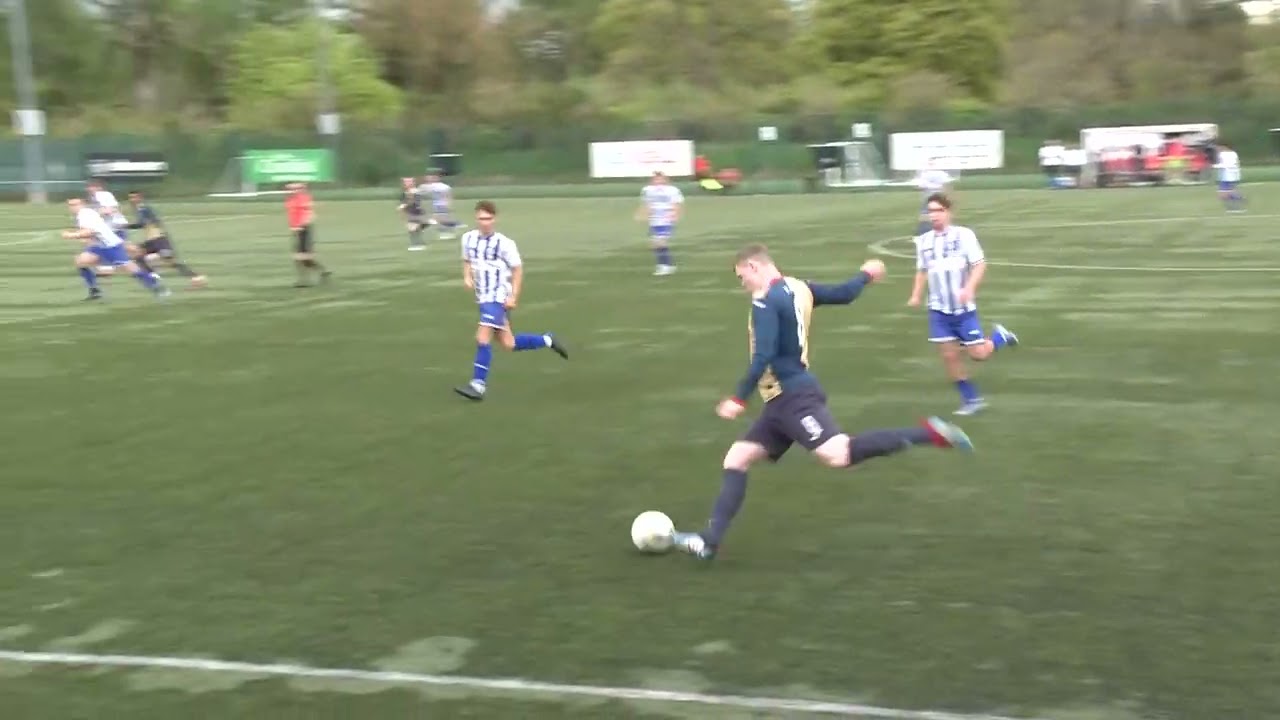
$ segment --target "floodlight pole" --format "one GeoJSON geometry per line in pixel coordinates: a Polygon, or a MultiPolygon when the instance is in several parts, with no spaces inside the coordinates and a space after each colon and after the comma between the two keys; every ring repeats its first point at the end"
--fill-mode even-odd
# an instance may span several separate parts
{"type": "Polygon", "coordinates": [[[16,129],[23,135],[24,171],[29,202],[43,204],[48,200],[43,181],[43,156],[42,137],[44,133],[43,120],[39,113],[33,77],[28,22],[24,0],[10,0],[8,24],[12,57],[14,80],[17,98],[16,129]]]}
{"type": "Polygon", "coordinates": [[[332,19],[329,17],[327,0],[313,0],[313,9],[318,26],[319,36],[316,51],[318,98],[316,122],[318,131],[324,137],[332,159],[335,181],[338,176],[338,143],[340,131],[335,106],[334,91],[331,74],[332,19]]]}

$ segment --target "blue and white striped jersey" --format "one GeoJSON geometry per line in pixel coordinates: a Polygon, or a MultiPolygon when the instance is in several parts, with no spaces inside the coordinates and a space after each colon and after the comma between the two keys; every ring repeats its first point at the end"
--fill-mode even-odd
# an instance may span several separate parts
{"type": "Polygon", "coordinates": [[[523,264],[515,241],[499,232],[484,236],[479,230],[471,230],[463,234],[461,241],[462,259],[469,264],[474,285],[477,303],[506,302],[512,291],[511,279],[514,270],[523,264]]]}
{"type": "Polygon", "coordinates": [[[103,217],[96,211],[90,208],[82,207],[77,212],[76,219],[78,228],[93,231],[95,244],[104,247],[116,247],[124,242],[103,217]]]}
{"type": "Polygon", "coordinates": [[[649,184],[642,189],[642,199],[648,210],[649,226],[654,227],[673,226],[677,219],[677,210],[684,201],[684,197],[680,189],[670,184],[649,184]]]}
{"type": "Polygon", "coordinates": [[[423,196],[430,198],[433,211],[438,214],[447,213],[450,209],[452,198],[452,191],[449,185],[440,181],[428,183],[418,186],[418,192],[423,196]]]}
{"type": "Polygon", "coordinates": [[[984,252],[974,232],[967,227],[952,225],[941,231],[930,231],[915,238],[918,271],[927,274],[928,300],[928,309],[950,315],[955,315],[976,310],[977,306],[972,300],[962,305],[957,297],[969,279],[973,267],[986,261],[984,252]]]}
{"type": "Polygon", "coordinates": [[[1233,150],[1225,149],[1218,153],[1217,161],[1214,166],[1218,171],[1218,178],[1220,182],[1238,183],[1242,178],[1241,166],[1238,153],[1233,150]]]}
{"type": "Polygon", "coordinates": [[[93,193],[91,201],[99,214],[114,228],[119,228],[128,224],[128,220],[121,212],[119,203],[112,192],[105,190],[100,190],[93,193]]]}

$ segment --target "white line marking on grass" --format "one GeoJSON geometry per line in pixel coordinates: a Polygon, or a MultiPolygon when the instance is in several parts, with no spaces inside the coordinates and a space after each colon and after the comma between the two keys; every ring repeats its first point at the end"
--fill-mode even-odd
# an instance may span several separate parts
{"type": "Polygon", "coordinates": [[[984,224],[980,227],[987,229],[1045,229],[1146,224],[1173,224],[1197,221],[1206,222],[1224,220],[1236,222],[1252,219],[1271,219],[1280,218],[1278,214],[1246,214],[1222,215],[1139,218],[1124,218],[1112,220],[1100,220],[1046,223],[984,224]]]}
{"type": "MultiPolygon", "coordinates": [[[[19,237],[24,239],[0,241],[0,247],[4,247],[28,245],[43,243],[53,236],[53,231],[21,231],[17,232],[0,233],[0,237],[19,237]]],[[[168,224],[177,225],[191,224],[207,222],[232,221],[258,218],[268,216],[265,214],[245,214],[241,215],[213,216],[202,216],[187,218],[179,218],[168,222],[168,224]]]]}
{"type": "Polygon", "coordinates": [[[49,233],[45,231],[37,231],[28,233],[8,233],[5,235],[10,235],[25,236],[24,239],[8,241],[0,241],[0,247],[27,245],[40,243],[45,241],[49,233]]]}
{"type": "Polygon", "coordinates": [[[291,664],[265,664],[177,657],[118,655],[0,650],[0,661],[37,665],[113,667],[181,670],[206,673],[231,673],[285,677],[350,680],[397,685],[451,686],[530,695],[553,695],[740,708],[746,709],[896,720],[1030,720],[991,715],[962,714],[928,710],[907,710],[833,701],[725,695],[640,688],[562,684],[515,678],[499,678],[314,667],[291,664]]]}
{"type": "MultiPolygon", "coordinates": [[[[1224,266],[1216,267],[1132,266],[1026,263],[986,259],[986,264],[1003,267],[1073,271],[1116,272],[1173,273],[1273,273],[1280,272],[1280,267],[1232,267],[1224,266]]],[[[891,244],[903,242],[911,238],[897,237],[869,243],[868,248],[878,254],[898,259],[915,260],[916,254],[897,251],[890,248],[891,244]]]]}

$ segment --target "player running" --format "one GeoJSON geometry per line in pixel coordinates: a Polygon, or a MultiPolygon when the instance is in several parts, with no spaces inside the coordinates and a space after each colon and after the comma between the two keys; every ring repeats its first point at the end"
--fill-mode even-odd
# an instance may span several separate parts
{"type": "Polygon", "coordinates": [[[124,242],[106,220],[93,209],[86,206],[81,198],[72,198],[67,201],[68,208],[76,223],[76,230],[67,230],[62,233],[65,239],[80,239],[85,247],[75,256],[75,264],[89,291],[87,301],[101,300],[103,294],[98,286],[96,268],[101,265],[123,268],[135,276],[142,285],[159,298],[169,294],[163,285],[153,273],[143,270],[129,258],[124,242]]]}
{"type": "Polygon", "coordinates": [[[676,224],[681,218],[684,201],[684,196],[678,188],[670,184],[668,179],[662,171],[655,171],[651,180],[642,190],[640,207],[636,210],[636,221],[643,221],[647,216],[649,229],[649,237],[656,259],[655,276],[671,275],[676,270],[669,245],[674,233],[676,224]]]}
{"type": "Polygon", "coordinates": [[[424,184],[417,188],[420,194],[430,198],[431,206],[431,216],[426,223],[438,228],[439,238],[443,240],[455,238],[454,232],[466,226],[457,223],[452,213],[452,207],[453,197],[452,188],[441,180],[439,170],[432,168],[424,178],[424,184]]]}
{"type": "Polygon", "coordinates": [[[189,279],[193,287],[203,287],[206,283],[206,278],[193,270],[177,256],[165,225],[140,191],[135,190],[129,192],[128,199],[135,212],[135,221],[127,225],[128,229],[143,229],[146,238],[141,245],[126,244],[133,259],[141,269],[152,272],[151,264],[162,260],[184,277],[189,279]]]}
{"type": "Polygon", "coordinates": [[[960,348],[964,347],[971,360],[984,361],[1000,348],[1018,346],[1018,336],[1000,324],[992,325],[991,338],[985,337],[981,327],[975,299],[986,270],[984,251],[971,228],[951,224],[952,199],[942,193],[933,193],[927,200],[926,208],[932,229],[915,237],[917,269],[908,305],[912,307],[920,306],[923,291],[928,288],[929,341],[938,345],[945,368],[961,396],[962,404],[955,415],[973,415],[988,406],[968,376],[960,348]]]}
{"type": "Polygon", "coordinates": [[[404,177],[402,181],[402,190],[398,209],[404,216],[409,237],[408,251],[422,251],[426,247],[422,232],[428,221],[423,206],[422,199],[412,177],[404,177]]]}
{"type": "Polygon", "coordinates": [[[300,182],[289,183],[287,187],[290,192],[285,201],[288,222],[294,237],[294,258],[299,278],[293,287],[300,288],[310,287],[309,276],[312,271],[318,272],[321,284],[328,281],[332,273],[315,259],[313,226],[314,220],[314,202],[305,184],[300,182]]]}
{"type": "Polygon", "coordinates": [[[1214,166],[1218,174],[1218,195],[1228,212],[1235,213],[1245,212],[1247,208],[1247,201],[1238,188],[1242,177],[1241,165],[1238,154],[1227,143],[1219,141],[1217,145],[1217,154],[1214,166]]]}
{"type": "Polygon", "coordinates": [[[481,201],[475,205],[477,229],[464,233],[461,241],[464,284],[474,292],[479,312],[479,321],[476,334],[477,347],[473,367],[473,377],[469,384],[455,388],[456,393],[475,402],[484,398],[493,353],[491,343],[493,336],[497,334],[503,347],[511,351],[524,351],[549,348],[566,360],[568,352],[553,334],[514,334],[508,314],[516,308],[523,283],[522,261],[515,241],[494,229],[497,211],[492,201],[481,201]]]}
{"type": "Polygon", "coordinates": [[[972,444],[962,429],[933,416],[916,427],[870,431],[853,436],[844,433],[828,409],[825,393],[809,369],[809,338],[813,311],[816,306],[851,304],[867,285],[884,277],[884,263],[873,259],[863,264],[859,275],[840,285],[821,285],[783,275],[763,245],[749,245],[737,254],[734,270],[751,298],[748,332],[752,350],[750,365],[733,396],[720,402],[716,412],[722,419],[736,419],[746,408],[748,395],[757,390],[765,402],[762,412],[743,436],[732,444],[723,460],[722,486],[706,529],[697,533],[675,533],[675,547],[704,560],[713,558],[745,498],[748,470],[761,460],[777,461],[796,443],[813,453],[823,465],[835,468],[853,467],[871,458],[893,454],[919,444],[972,451],[972,444]]]}
{"type": "Polygon", "coordinates": [[[101,180],[93,179],[86,185],[89,195],[89,200],[93,207],[108,223],[121,240],[127,240],[128,220],[121,211],[120,205],[114,194],[106,190],[101,180]]]}

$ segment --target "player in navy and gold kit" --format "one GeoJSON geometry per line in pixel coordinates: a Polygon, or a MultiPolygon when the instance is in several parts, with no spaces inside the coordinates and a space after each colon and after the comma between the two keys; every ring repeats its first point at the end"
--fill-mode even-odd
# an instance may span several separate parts
{"type": "Polygon", "coordinates": [[[809,335],[815,306],[852,303],[867,285],[881,278],[886,270],[879,259],[866,262],[857,276],[839,285],[821,285],[782,275],[764,245],[750,245],[737,254],[734,271],[753,300],[748,328],[752,362],[732,397],[721,401],[716,411],[723,419],[736,419],[746,408],[748,395],[757,390],[764,401],[762,413],[742,437],[731,446],[723,461],[723,485],[706,529],[699,533],[676,533],[675,546],[704,560],[714,557],[726,531],[745,498],[748,469],[759,460],[778,461],[795,442],[815,454],[822,463],[831,467],[850,467],[874,457],[892,454],[918,444],[972,450],[972,444],[960,428],[933,416],[917,427],[870,431],[852,437],[842,431],[828,409],[826,395],[809,368],[809,335]]]}
{"type": "Polygon", "coordinates": [[[429,219],[426,215],[422,197],[413,178],[407,177],[402,179],[402,190],[400,198],[399,210],[404,216],[409,237],[408,251],[420,251],[426,248],[423,232],[429,219]]]}
{"type": "Polygon", "coordinates": [[[166,227],[154,210],[145,200],[141,192],[135,190],[129,193],[129,200],[135,211],[135,220],[126,227],[130,229],[139,229],[144,231],[145,239],[141,245],[130,245],[131,254],[140,266],[150,272],[150,263],[163,260],[198,287],[205,285],[206,279],[188,266],[177,256],[166,227]]]}

